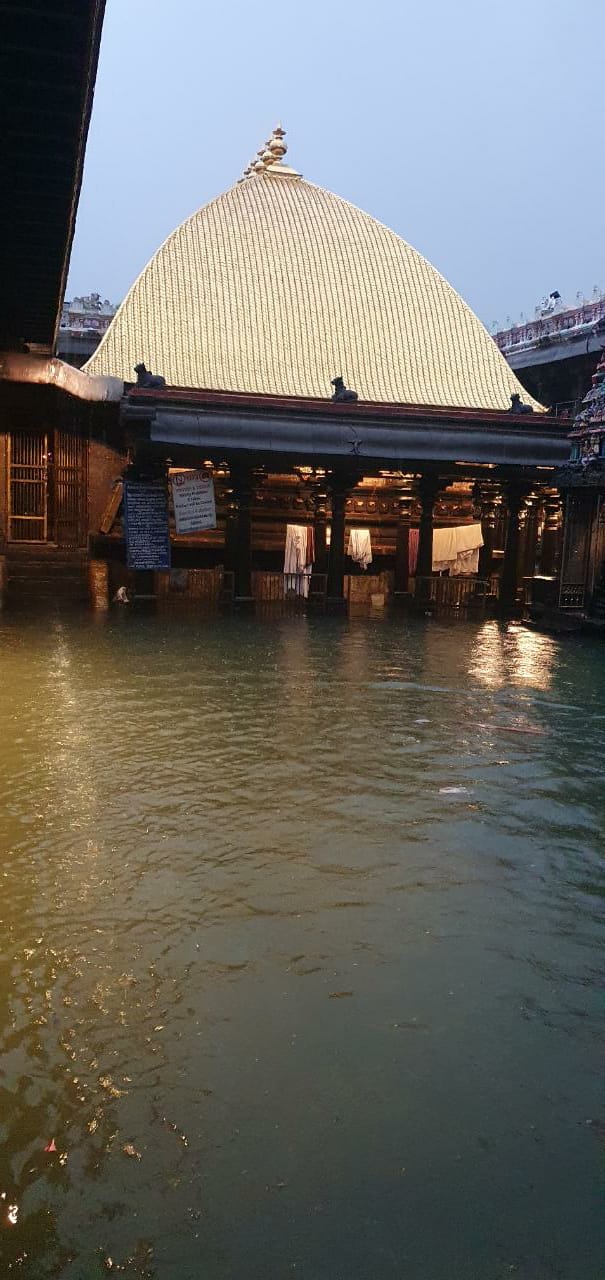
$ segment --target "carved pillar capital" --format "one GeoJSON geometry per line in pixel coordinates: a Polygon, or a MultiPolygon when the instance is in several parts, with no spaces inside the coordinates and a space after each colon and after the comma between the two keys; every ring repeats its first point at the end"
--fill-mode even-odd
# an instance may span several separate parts
{"type": "Polygon", "coordinates": [[[417,481],[417,490],[423,513],[429,510],[432,518],[434,504],[441,487],[441,482],[439,476],[434,473],[425,473],[420,476],[417,481]]]}
{"type": "Polygon", "coordinates": [[[518,518],[531,491],[531,485],[526,482],[513,480],[506,482],[504,489],[506,505],[509,515],[518,518]]]}
{"type": "Polygon", "coordinates": [[[414,498],[414,476],[410,474],[402,476],[398,481],[396,486],[398,509],[398,517],[400,521],[410,519],[414,498]]]}

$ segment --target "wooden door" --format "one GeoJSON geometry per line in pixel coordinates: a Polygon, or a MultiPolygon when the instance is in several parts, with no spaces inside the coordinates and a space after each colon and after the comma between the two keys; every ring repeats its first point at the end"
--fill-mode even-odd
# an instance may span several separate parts
{"type": "Polygon", "coordinates": [[[47,433],[14,433],[9,436],[9,467],[8,484],[9,512],[8,533],[10,541],[38,542],[46,541],[48,536],[48,480],[49,450],[47,433]]]}
{"type": "Polygon", "coordinates": [[[77,548],[85,545],[87,530],[87,442],[81,435],[56,429],[54,441],[52,487],[52,505],[55,542],[60,546],[77,548]]]}

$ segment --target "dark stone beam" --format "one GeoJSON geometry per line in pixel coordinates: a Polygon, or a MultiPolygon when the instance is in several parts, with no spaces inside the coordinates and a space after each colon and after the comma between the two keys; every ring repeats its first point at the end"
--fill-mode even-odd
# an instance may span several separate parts
{"type": "MultiPolygon", "coordinates": [[[[495,423],[487,414],[481,423],[438,417],[411,418],[359,419],[355,424],[357,438],[351,444],[351,424],[345,419],[309,414],[269,414],[210,411],[196,412],[190,409],[145,406],[152,441],[171,447],[182,445],[203,450],[205,456],[247,455],[252,461],[262,459],[269,468],[288,470],[298,462],[331,468],[352,462],[353,449],[359,471],[369,475],[376,468],[412,471],[438,464],[442,475],[446,469],[459,477],[471,473],[474,465],[487,464],[504,468],[561,466],[569,454],[567,426],[542,415],[529,415],[520,422],[513,416],[495,415],[495,423]]],[[[143,410],[126,402],[122,410],[122,421],[129,425],[143,410]]]]}

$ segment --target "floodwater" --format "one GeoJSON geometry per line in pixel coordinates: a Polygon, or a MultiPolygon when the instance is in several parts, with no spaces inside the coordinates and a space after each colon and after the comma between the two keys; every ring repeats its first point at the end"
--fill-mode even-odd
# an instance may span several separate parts
{"type": "Polygon", "coordinates": [[[602,1280],[605,1270],[602,950],[605,694],[602,644],[573,638],[561,643],[512,625],[325,620],[146,619],[126,614],[108,619],[1,620],[1,700],[0,1239],[1,1278],[87,1280],[108,1275],[183,1280],[602,1280]]]}

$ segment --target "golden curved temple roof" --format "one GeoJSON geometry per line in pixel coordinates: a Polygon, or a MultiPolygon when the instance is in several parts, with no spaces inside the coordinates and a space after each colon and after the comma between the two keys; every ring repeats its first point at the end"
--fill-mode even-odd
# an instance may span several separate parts
{"type": "Polygon", "coordinates": [[[133,382],[133,368],[140,360],[174,386],[304,397],[330,397],[332,377],[339,374],[365,401],[508,409],[513,390],[528,398],[490,335],[464,301],[432,265],[393,232],[340,197],[308,182],[283,162],[283,131],[277,130],[238,184],[193,214],[162,245],[135,282],[86,368],[90,374],[110,374],[133,382]]]}

